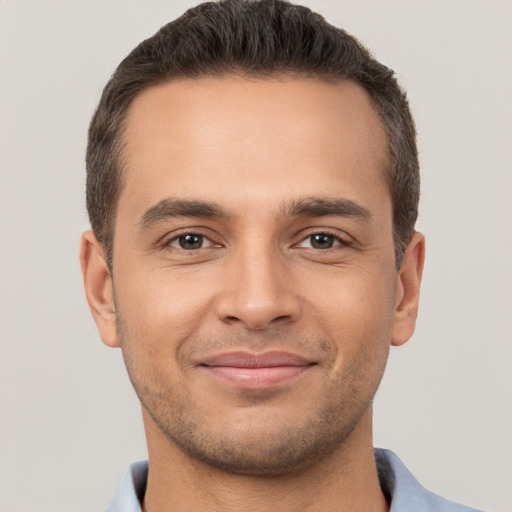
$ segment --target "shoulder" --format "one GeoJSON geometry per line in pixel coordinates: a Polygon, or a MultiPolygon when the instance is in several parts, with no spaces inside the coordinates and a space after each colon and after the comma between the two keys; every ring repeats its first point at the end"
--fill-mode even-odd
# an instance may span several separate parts
{"type": "Polygon", "coordinates": [[[145,493],[149,466],[147,461],[139,461],[131,464],[126,470],[123,476],[119,487],[115,496],[106,512],[141,512],[141,504],[145,493]]]}
{"type": "Polygon", "coordinates": [[[476,509],[452,502],[424,488],[409,471],[400,459],[391,450],[375,449],[375,457],[381,486],[391,503],[390,512],[406,512],[412,510],[416,512],[481,512],[476,509]]]}

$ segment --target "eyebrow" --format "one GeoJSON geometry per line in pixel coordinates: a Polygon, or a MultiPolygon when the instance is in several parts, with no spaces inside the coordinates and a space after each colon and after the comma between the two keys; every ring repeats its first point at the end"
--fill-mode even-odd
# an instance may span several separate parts
{"type": "MultiPolygon", "coordinates": [[[[226,219],[230,217],[229,213],[217,203],[207,201],[166,198],[146,210],[139,220],[140,229],[147,229],[160,222],[172,218],[182,217],[226,219]]],[[[339,198],[325,198],[311,197],[294,201],[284,210],[287,217],[312,217],[331,216],[346,217],[366,221],[372,218],[370,211],[366,208],[349,199],[339,198]]]]}
{"type": "Polygon", "coordinates": [[[157,223],[170,218],[183,217],[208,218],[227,218],[228,214],[220,205],[211,202],[198,200],[188,200],[167,198],[158,202],[158,203],[146,210],[139,220],[139,225],[141,229],[147,229],[157,223]]]}
{"type": "Polygon", "coordinates": [[[331,216],[346,217],[363,221],[369,221],[372,217],[370,210],[351,200],[343,198],[322,198],[312,197],[295,201],[291,204],[286,212],[288,216],[297,216],[312,217],[331,216]]]}

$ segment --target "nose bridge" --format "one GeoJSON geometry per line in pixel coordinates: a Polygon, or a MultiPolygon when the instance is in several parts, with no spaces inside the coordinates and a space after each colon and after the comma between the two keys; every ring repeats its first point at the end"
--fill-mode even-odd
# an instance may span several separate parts
{"type": "Polygon", "coordinates": [[[270,239],[262,237],[246,240],[237,247],[230,258],[229,267],[229,276],[218,304],[218,314],[221,320],[229,322],[242,322],[250,329],[263,329],[273,322],[286,320],[291,321],[296,320],[300,312],[299,302],[291,286],[292,280],[287,279],[288,269],[285,261],[276,244],[270,239]]]}

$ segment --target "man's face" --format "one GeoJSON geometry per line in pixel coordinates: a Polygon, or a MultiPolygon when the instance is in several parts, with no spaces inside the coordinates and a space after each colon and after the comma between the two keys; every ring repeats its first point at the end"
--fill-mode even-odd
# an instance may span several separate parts
{"type": "Polygon", "coordinates": [[[270,474],[286,472],[327,456],[344,443],[364,423],[384,369],[389,347],[396,329],[396,310],[402,294],[395,266],[392,232],[392,205],[385,179],[386,143],[384,132],[365,92],[352,82],[325,84],[315,80],[222,78],[174,81],[148,90],[135,99],[128,116],[123,162],[126,182],[118,201],[113,259],[113,291],[115,299],[117,339],[121,346],[131,380],[144,407],[146,426],[160,431],[183,452],[215,466],[239,473],[270,474]]]}

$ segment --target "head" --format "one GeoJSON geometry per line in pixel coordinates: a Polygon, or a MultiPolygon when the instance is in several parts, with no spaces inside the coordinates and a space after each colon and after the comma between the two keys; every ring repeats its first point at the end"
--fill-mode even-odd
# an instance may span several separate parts
{"type": "Polygon", "coordinates": [[[367,92],[386,134],[388,162],[383,172],[391,194],[393,209],[393,234],[397,269],[400,265],[403,253],[413,233],[418,213],[420,182],[414,123],[405,94],[395,79],[393,71],[377,61],[363,45],[343,30],[330,25],[319,15],[306,8],[278,0],[249,1],[245,0],[229,0],[216,3],[209,2],[189,10],[179,18],[162,27],[154,36],[142,42],[122,61],[106,86],[90,126],[86,160],[87,164],[87,207],[92,228],[104,248],[110,267],[115,239],[114,231],[117,202],[124,183],[122,153],[126,120],[132,101],[145,90],[153,86],[181,78],[195,78],[236,74],[249,77],[284,76],[310,78],[329,83],[347,81],[355,82],[367,92]]]}
{"type": "Polygon", "coordinates": [[[262,476],[289,473],[328,458],[339,449],[371,443],[371,404],[385,367],[389,346],[405,343],[414,330],[423,258],[423,237],[414,231],[418,193],[417,165],[413,124],[404,95],[389,70],[374,60],[354,39],[306,9],[277,1],[245,2],[237,0],[200,5],[141,44],[121,63],[105,90],[91,125],[88,152],[88,206],[94,233],[84,233],[81,258],[87,296],[102,339],[108,346],[121,347],[131,380],[142,404],[151,457],[167,449],[225,471],[262,476]]]}

